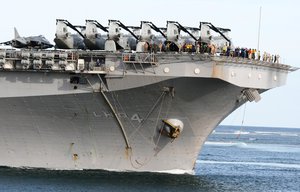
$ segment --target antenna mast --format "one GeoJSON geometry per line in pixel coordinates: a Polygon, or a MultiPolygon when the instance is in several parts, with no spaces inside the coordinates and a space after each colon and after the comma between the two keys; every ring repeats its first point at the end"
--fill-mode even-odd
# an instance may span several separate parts
{"type": "Polygon", "coordinates": [[[260,6],[259,13],[259,20],[258,33],[258,40],[257,47],[257,51],[259,51],[260,36],[261,22],[261,16],[262,6],[260,6]]]}

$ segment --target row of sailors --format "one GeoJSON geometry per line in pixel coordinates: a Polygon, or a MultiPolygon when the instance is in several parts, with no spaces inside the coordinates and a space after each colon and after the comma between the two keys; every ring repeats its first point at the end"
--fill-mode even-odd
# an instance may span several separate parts
{"type": "Polygon", "coordinates": [[[229,46],[224,46],[222,50],[222,55],[224,55],[234,57],[246,58],[254,60],[262,61],[267,62],[279,63],[279,58],[281,57],[277,54],[278,55],[273,55],[269,53],[265,52],[264,52],[262,56],[261,53],[259,50],[248,48],[240,48],[238,47],[233,50],[231,50],[229,46]]]}
{"type": "Polygon", "coordinates": [[[202,42],[197,42],[196,45],[192,42],[186,43],[182,45],[180,44],[176,45],[176,50],[174,50],[175,44],[168,42],[165,44],[161,43],[159,43],[158,47],[153,47],[149,44],[145,44],[145,50],[157,52],[158,50],[159,52],[170,51],[186,52],[195,53],[208,53],[212,55],[220,55],[229,57],[234,57],[245,58],[253,60],[263,61],[268,62],[279,63],[279,60],[280,56],[278,55],[273,55],[269,53],[265,52],[261,56],[261,52],[256,50],[257,49],[245,48],[240,48],[238,47],[232,50],[231,47],[226,45],[220,48],[214,44],[210,44],[202,42]]]}

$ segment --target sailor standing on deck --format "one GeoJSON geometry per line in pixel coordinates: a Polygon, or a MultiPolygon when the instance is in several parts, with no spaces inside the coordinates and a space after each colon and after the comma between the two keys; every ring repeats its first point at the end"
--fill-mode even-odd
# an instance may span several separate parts
{"type": "Polygon", "coordinates": [[[196,42],[196,53],[200,53],[200,43],[198,42],[196,42]]]}
{"type": "Polygon", "coordinates": [[[159,51],[162,52],[162,49],[163,45],[161,41],[159,44],[159,51]]]}
{"type": "Polygon", "coordinates": [[[277,58],[276,63],[279,63],[279,59],[280,57],[277,53],[276,58],[277,58]]]}
{"type": "Polygon", "coordinates": [[[222,49],[223,56],[225,56],[227,51],[227,44],[225,44],[222,49]]]}

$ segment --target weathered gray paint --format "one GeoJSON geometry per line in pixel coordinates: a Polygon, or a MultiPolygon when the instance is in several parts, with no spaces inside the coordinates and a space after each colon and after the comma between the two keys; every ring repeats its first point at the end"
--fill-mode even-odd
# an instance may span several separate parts
{"type": "Polygon", "coordinates": [[[246,88],[254,88],[262,92],[283,85],[290,67],[277,65],[245,63],[220,59],[203,55],[179,54],[157,54],[157,64],[151,66],[149,63],[138,64],[122,62],[120,53],[89,52],[88,54],[105,54],[106,62],[103,71],[88,70],[67,72],[62,70],[58,71],[29,70],[1,70],[0,75],[0,150],[1,155],[0,166],[45,168],[50,169],[102,169],[122,171],[165,171],[176,170],[191,173],[198,154],[206,138],[221,121],[234,110],[246,101],[241,92],[246,88]],[[175,118],[181,120],[184,124],[184,128],[180,136],[173,141],[165,135],[160,135],[159,130],[162,125],[162,119],[175,118]],[[126,149],[125,141],[119,125],[103,97],[99,92],[102,86],[111,104],[118,115],[124,127],[131,149],[126,149]],[[70,84],[70,78],[74,74],[87,80],[87,84],[70,84]],[[168,92],[167,89],[174,89],[174,92],[168,92]],[[101,86],[101,80],[107,84],[101,86]]]}

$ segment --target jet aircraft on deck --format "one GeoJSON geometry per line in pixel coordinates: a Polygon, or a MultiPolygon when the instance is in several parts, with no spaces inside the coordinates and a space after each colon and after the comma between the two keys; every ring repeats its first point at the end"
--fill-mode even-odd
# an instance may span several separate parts
{"type": "Polygon", "coordinates": [[[38,49],[43,49],[52,48],[53,46],[45,37],[41,35],[37,36],[21,37],[18,32],[16,28],[14,28],[14,39],[12,39],[12,40],[0,43],[0,44],[9,45],[16,48],[24,48],[29,49],[33,48],[38,49]]]}

